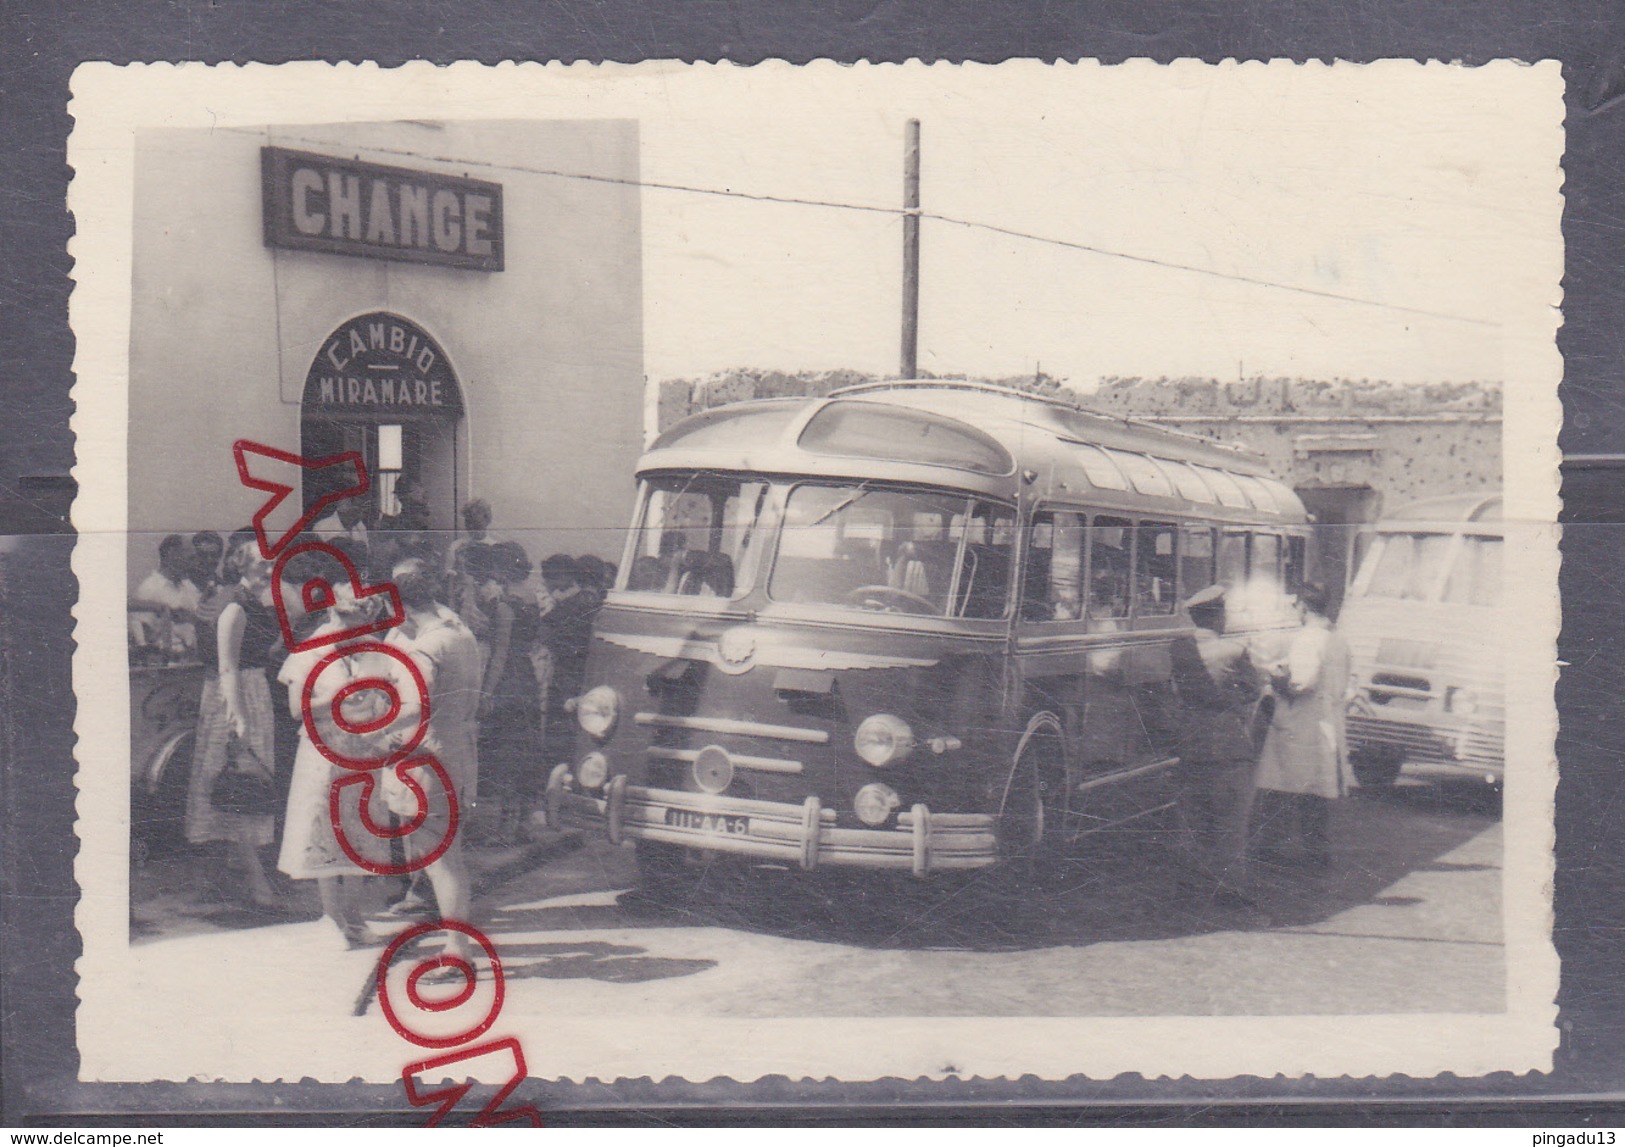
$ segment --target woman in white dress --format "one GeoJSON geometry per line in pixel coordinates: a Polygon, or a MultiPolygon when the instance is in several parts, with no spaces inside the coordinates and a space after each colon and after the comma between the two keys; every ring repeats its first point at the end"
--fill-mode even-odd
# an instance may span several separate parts
{"type": "MultiPolygon", "coordinates": [[[[336,836],[331,816],[330,792],[334,781],[345,775],[358,775],[329,761],[313,743],[302,719],[306,679],[336,648],[328,643],[288,656],[277,677],[287,688],[290,711],[302,721],[289,791],[284,831],[277,868],[293,880],[316,879],[325,915],[333,921],[350,947],[372,946],[382,941],[368,926],[360,902],[361,879],[370,873],[349,857],[336,836]]],[[[388,667],[377,662],[379,654],[360,652],[340,659],[322,672],[309,702],[314,714],[325,716],[337,691],[353,681],[372,676],[388,678],[388,667]]],[[[311,635],[311,639],[359,626],[374,618],[376,598],[357,600],[348,584],[335,588],[335,601],[326,620],[311,635]]],[[[343,821],[347,840],[367,857],[389,861],[387,842],[372,836],[348,810],[343,821]]],[[[345,716],[354,722],[377,714],[358,710],[367,705],[381,713],[382,696],[365,690],[345,703],[345,716]]],[[[324,739],[334,744],[342,735],[324,728],[324,739]]],[[[335,743],[340,752],[352,751],[335,743]]]]}

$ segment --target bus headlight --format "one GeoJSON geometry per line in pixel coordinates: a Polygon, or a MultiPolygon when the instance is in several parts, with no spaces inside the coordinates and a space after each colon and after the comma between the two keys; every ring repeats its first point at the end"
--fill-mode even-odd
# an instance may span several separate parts
{"type": "Polygon", "coordinates": [[[916,744],[910,726],[898,716],[883,713],[869,716],[860,723],[854,737],[854,747],[860,758],[873,767],[882,768],[904,759],[916,744]]]}
{"type": "Polygon", "coordinates": [[[1470,717],[1476,713],[1478,706],[1478,699],[1474,690],[1464,687],[1452,687],[1446,690],[1445,703],[1446,711],[1459,716],[1470,717]]]}
{"type": "Polygon", "coordinates": [[[591,752],[581,761],[575,770],[576,780],[581,787],[589,789],[599,789],[608,779],[609,763],[604,754],[597,752],[591,752]]]}
{"type": "Polygon", "coordinates": [[[605,740],[612,732],[618,716],[619,698],[612,686],[600,685],[589,690],[577,699],[576,714],[580,727],[595,739],[605,740]]]}
{"type": "Polygon", "coordinates": [[[897,793],[886,784],[872,783],[864,786],[856,793],[853,806],[855,814],[864,824],[874,827],[882,826],[900,805],[901,801],[897,793]]]}

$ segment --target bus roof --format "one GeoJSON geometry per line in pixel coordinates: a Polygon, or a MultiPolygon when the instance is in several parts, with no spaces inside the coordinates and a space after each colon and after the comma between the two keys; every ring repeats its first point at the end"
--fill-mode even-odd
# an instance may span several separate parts
{"type": "Polygon", "coordinates": [[[1502,520],[1502,495],[1478,492],[1425,499],[1402,506],[1383,516],[1378,528],[1402,532],[1420,527],[1448,531],[1499,533],[1502,520]],[[1474,526],[1484,527],[1475,531],[1474,526]]]}
{"type": "Polygon", "coordinates": [[[1302,523],[1307,519],[1298,496],[1268,473],[1262,457],[1167,427],[1078,409],[1060,401],[977,383],[928,380],[872,384],[842,389],[824,397],[755,400],[714,408],[683,420],[662,434],[639,463],[639,472],[702,469],[903,481],[954,486],[1013,501],[1027,487],[1060,502],[1075,498],[1091,505],[1177,512],[1198,506],[1205,517],[1302,523]]]}

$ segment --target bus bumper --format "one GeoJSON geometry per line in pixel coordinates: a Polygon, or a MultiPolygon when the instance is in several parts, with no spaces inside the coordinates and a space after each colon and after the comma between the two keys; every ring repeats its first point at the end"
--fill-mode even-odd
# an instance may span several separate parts
{"type": "Polygon", "coordinates": [[[546,808],[549,827],[576,827],[604,832],[612,843],[640,839],[794,865],[809,871],[823,865],[908,870],[920,878],[939,871],[984,868],[998,861],[994,817],[984,814],[936,814],[920,803],[898,814],[895,828],[855,829],[836,826],[836,810],[824,808],[815,796],[798,805],[632,785],[623,774],[612,778],[600,796],[577,788],[566,765],[554,768],[547,787],[546,808]]]}

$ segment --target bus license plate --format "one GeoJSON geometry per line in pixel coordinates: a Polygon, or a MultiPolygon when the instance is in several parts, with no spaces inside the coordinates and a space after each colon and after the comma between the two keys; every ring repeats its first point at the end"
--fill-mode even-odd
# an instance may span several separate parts
{"type": "Polygon", "coordinates": [[[667,826],[724,835],[747,835],[749,831],[749,821],[747,816],[705,813],[667,807],[664,813],[664,822],[667,826]]]}

